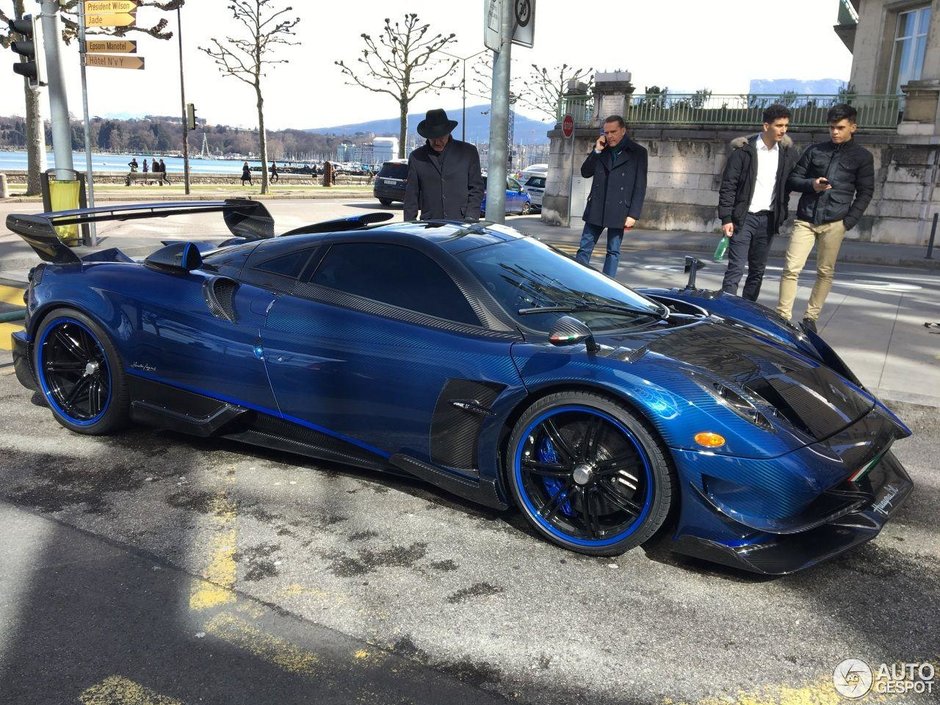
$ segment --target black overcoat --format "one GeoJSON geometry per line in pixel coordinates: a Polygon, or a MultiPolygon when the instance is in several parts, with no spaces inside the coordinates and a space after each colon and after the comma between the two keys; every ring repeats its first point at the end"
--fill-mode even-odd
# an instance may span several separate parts
{"type": "Polygon", "coordinates": [[[404,220],[417,220],[419,213],[422,220],[437,219],[463,220],[480,218],[484,188],[478,151],[474,145],[451,138],[439,158],[431,155],[432,149],[427,144],[414,150],[409,157],[404,206],[404,220]]]}
{"type": "Polygon", "coordinates": [[[593,150],[581,166],[581,175],[585,178],[594,177],[583,216],[584,222],[610,228],[623,228],[628,216],[638,220],[641,214],[645,197],[647,181],[648,155],[647,149],[625,136],[621,142],[624,148],[613,162],[611,148],[606,148],[599,154],[593,150]]]}

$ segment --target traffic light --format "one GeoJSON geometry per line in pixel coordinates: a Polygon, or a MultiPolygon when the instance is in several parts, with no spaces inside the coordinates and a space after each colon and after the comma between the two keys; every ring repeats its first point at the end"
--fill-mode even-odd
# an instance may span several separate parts
{"type": "Polygon", "coordinates": [[[188,103],[186,106],[186,114],[187,126],[189,130],[195,130],[197,125],[196,120],[196,114],[195,107],[193,103],[188,103]]]}
{"type": "Polygon", "coordinates": [[[22,56],[22,60],[14,64],[13,68],[14,72],[27,78],[30,86],[36,87],[47,84],[46,63],[41,22],[41,16],[26,15],[21,19],[8,20],[8,25],[12,31],[22,36],[23,40],[11,42],[11,49],[22,56]]]}

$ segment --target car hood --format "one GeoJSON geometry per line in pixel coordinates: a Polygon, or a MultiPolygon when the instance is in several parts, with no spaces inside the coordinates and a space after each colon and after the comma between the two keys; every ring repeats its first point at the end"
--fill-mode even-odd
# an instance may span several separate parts
{"type": "Polygon", "coordinates": [[[708,320],[651,334],[638,346],[630,342],[631,336],[608,340],[626,346],[619,349],[634,363],[645,357],[648,363],[657,361],[661,364],[669,360],[707,383],[719,383],[764,401],[795,427],[816,440],[828,438],[868,414],[876,405],[875,398],[818,361],[772,339],[723,321],[708,320]]]}

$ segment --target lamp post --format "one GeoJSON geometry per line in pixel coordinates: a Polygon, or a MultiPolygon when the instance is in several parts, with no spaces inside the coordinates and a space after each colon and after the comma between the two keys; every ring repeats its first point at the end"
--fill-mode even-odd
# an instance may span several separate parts
{"type": "Polygon", "coordinates": [[[461,57],[439,49],[439,53],[452,57],[462,62],[462,90],[463,98],[462,102],[461,137],[461,141],[466,141],[466,62],[471,59],[489,50],[484,49],[466,57],[461,57]]]}

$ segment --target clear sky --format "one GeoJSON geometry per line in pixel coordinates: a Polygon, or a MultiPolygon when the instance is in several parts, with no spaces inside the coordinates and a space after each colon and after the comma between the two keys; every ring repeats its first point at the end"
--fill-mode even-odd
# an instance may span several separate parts
{"type": "MultiPolygon", "coordinates": [[[[751,0],[537,0],[535,18],[535,47],[512,47],[514,76],[526,74],[530,63],[551,66],[565,64],[602,70],[629,70],[639,91],[650,85],[668,86],[672,92],[708,88],[714,93],[745,93],[751,79],[849,79],[851,55],[832,29],[837,19],[839,0],[788,0],[782,3],[751,0]]],[[[397,116],[397,103],[390,97],[347,84],[333,60],[354,64],[363,47],[360,33],[379,34],[387,17],[401,19],[406,12],[415,12],[436,31],[458,35],[452,52],[465,57],[483,49],[484,0],[305,0],[293,3],[293,14],[302,18],[296,29],[298,45],[281,49],[278,56],[289,62],[270,67],[263,83],[266,124],[271,129],[321,127],[397,116]]],[[[211,59],[197,48],[236,30],[225,0],[188,0],[182,12],[186,98],[209,123],[249,127],[257,126],[254,91],[235,78],[221,76],[211,59]]],[[[88,68],[89,111],[93,115],[179,114],[180,108],[178,43],[137,36],[139,55],[147,58],[145,71],[88,68]]],[[[13,51],[5,50],[0,68],[0,115],[23,114],[22,78],[12,73],[13,51]]],[[[83,113],[76,46],[64,48],[70,113],[78,117],[83,113]]],[[[411,106],[412,113],[443,106],[459,118],[460,92],[449,91],[436,95],[421,95],[411,106]]],[[[152,23],[161,13],[148,7],[138,11],[139,24],[152,23]]],[[[170,27],[176,29],[176,13],[170,14],[170,27]]],[[[288,6],[288,0],[273,0],[278,7],[288,6]]],[[[468,97],[469,105],[486,101],[468,97]]]]}

